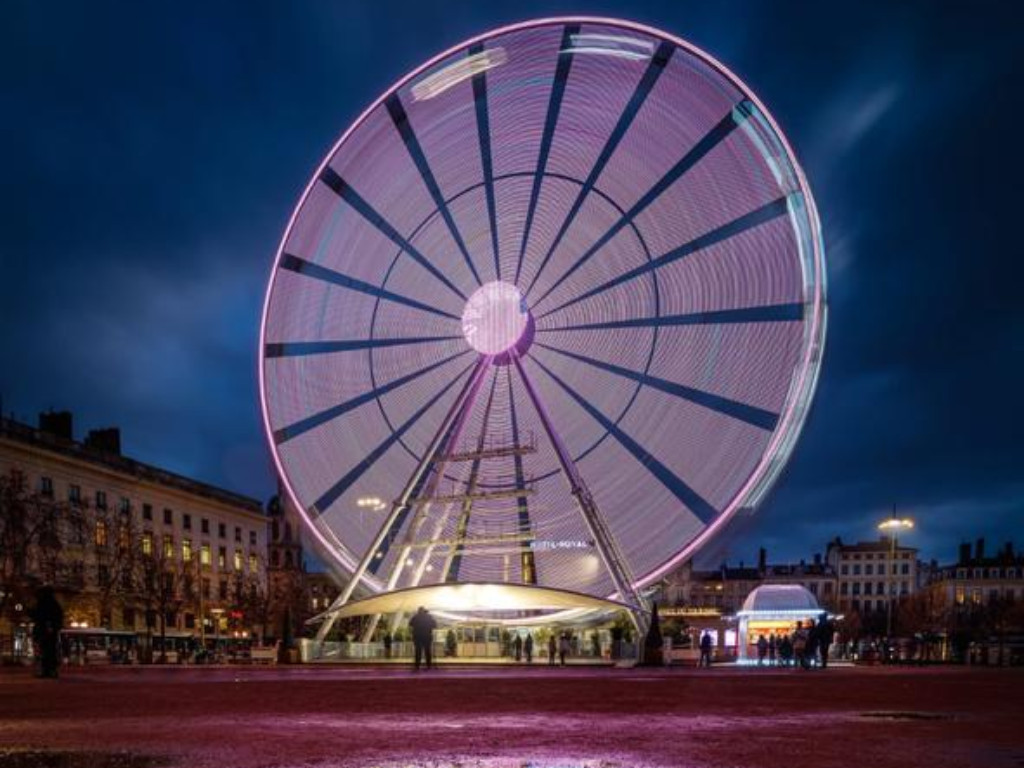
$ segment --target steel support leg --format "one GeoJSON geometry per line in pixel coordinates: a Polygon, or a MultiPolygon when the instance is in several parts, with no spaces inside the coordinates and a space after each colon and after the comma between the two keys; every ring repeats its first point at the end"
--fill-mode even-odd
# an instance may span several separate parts
{"type": "Polygon", "coordinates": [[[578,506],[621,601],[632,607],[631,616],[638,633],[638,648],[642,649],[649,621],[646,603],[634,586],[630,568],[574,462],[554,426],[538,394],[517,355],[513,355],[513,360],[559,462],[572,494],[578,506]]]}
{"type": "MultiPolygon", "coordinates": [[[[490,366],[491,358],[487,358],[488,364],[483,373],[478,377],[455,417],[447,440],[442,439],[441,459],[437,460],[435,452],[435,464],[432,475],[424,487],[423,496],[428,499],[434,494],[443,475],[446,463],[443,457],[452,451],[457,444],[490,366]]],[[[412,551],[412,546],[424,524],[432,504],[428,501],[417,507],[416,513],[407,530],[402,547],[397,558],[393,561],[386,588],[389,592],[395,589],[412,551]]],[[[433,550],[432,545],[427,550],[407,586],[418,586],[422,577],[433,550]]],[[[368,623],[362,635],[362,642],[369,642],[373,635],[381,618],[380,614],[374,614],[368,623]]],[[[444,514],[431,539],[432,542],[439,538],[443,530],[443,522],[447,517],[447,504],[444,514]]],[[[391,624],[390,631],[394,631],[401,618],[401,614],[396,614],[391,624]]]]}
{"type": "Polygon", "coordinates": [[[322,618],[323,622],[316,636],[317,644],[322,643],[330,631],[336,619],[337,611],[349,601],[356,587],[362,580],[375,555],[389,534],[396,521],[407,510],[413,492],[423,475],[429,469],[437,454],[451,425],[463,410],[464,404],[476,391],[485,374],[490,368],[492,358],[488,356],[481,356],[448,412],[400,496],[393,504],[391,512],[379,530],[373,541],[364,554],[346,586],[328,609],[313,620],[322,618]]]}

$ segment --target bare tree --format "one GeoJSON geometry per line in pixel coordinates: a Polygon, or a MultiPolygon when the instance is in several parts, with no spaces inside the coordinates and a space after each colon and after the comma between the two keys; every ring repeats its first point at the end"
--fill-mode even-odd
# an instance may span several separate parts
{"type": "Polygon", "coordinates": [[[92,553],[100,621],[102,625],[110,626],[112,606],[118,602],[122,607],[131,598],[135,581],[133,577],[136,563],[135,534],[136,526],[130,508],[113,514],[98,512],[92,532],[92,553]]]}
{"type": "Polygon", "coordinates": [[[139,598],[145,609],[147,630],[151,642],[154,623],[158,622],[161,641],[161,662],[166,661],[166,636],[168,615],[176,613],[184,600],[183,587],[184,575],[172,546],[143,537],[140,541],[134,558],[135,582],[139,598]]]}
{"type": "Polygon", "coordinates": [[[44,583],[54,583],[58,580],[63,542],[61,520],[64,505],[57,503],[50,494],[30,491],[24,472],[13,468],[8,474],[0,477],[0,618],[15,619],[13,608],[28,603],[35,588],[44,583]]]}

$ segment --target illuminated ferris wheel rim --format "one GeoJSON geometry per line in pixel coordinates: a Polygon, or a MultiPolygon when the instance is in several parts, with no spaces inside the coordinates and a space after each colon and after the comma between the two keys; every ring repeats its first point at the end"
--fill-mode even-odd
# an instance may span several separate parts
{"type": "MultiPolygon", "coordinates": [[[[805,274],[805,289],[812,294],[804,315],[804,339],[800,369],[793,379],[776,427],[757,467],[729,505],[680,551],[638,577],[634,585],[637,589],[648,585],[690,557],[741,510],[755,504],[772,485],[795,445],[816,386],[825,336],[825,274],[817,211],[804,174],[786,138],[767,109],[746,84],[718,60],[683,39],[649,26],[612,18],[573,16],[533,20],[488,31],[451,47],[405,75],[368,106],[334,144],[312,176],[289,219],[275,257],[273,270],[266,289],[260,329],[258,373],[262,415],[275,466],[285,490],[306,523],[306,527],[342,568],[349,572],[355,571],[357,558],[330,530],[326,531],[313,520],[295,489],[275,444],[267,396],[266,366],[267,328],[273,290],[288,240],[312,192],[342,147],[390,97],[446,60],[476,45],[510,33],[537,28],[575,24],[601,25],[639,33],[668,42],[708,65],[741,92],[757,109],[780,143],[795,175],[812,232],[808,244],[812,251],[809,258],[812,274],[805,274]]],[[[366,575],[361,584],[375,593],[385,588],[376,578],[366,575]]],[[[508,348],[508,344],[492,353],[486,343],[479,347],[466,335],[467,340],[481,355],[496,354],[508,348]]],[[[520,327],[513,342],[523,333],[520,327]]],[[[595,186],[591,191],[601,193],[595,186]]]]}

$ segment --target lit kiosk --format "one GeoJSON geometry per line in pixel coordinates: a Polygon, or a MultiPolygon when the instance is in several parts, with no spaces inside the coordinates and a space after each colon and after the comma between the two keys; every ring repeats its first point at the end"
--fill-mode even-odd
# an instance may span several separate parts
{"type": "Polygon", "coordinates": [[[813,594],[803,586],[796,584],[766,584],[754,589],[747,597],[741,610],[735,615],[739,622],[737,660],[741,665],[757,658],[756,644],[759,636],[769,637],[774,634],[778,638],[784,635],[792,635],[798,624],[817,619],[824,611],[813,594]]]}

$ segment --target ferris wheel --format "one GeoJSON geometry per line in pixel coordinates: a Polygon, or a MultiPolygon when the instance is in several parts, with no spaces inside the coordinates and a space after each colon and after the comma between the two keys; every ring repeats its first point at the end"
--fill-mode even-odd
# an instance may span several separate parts
{"type": "Polygon", "coordinates": [[[267,290],[260,340],[260,391],[267,434],[283,484],[325,553],[351,578],[343,603],[357,587],[370,594],[439,584],[476,583],[545,587],[636,603],[637,592],[692,555],[739,510],[754,507],[777,478],[801,429],[814,391],[825,332],[825,274],[818,218],[807,182],[777,124],[750,90],[711,56],[664,32],[618,20],[562,17],[501,28],[452,48],[407,75],[364,111],[329,152],[298,203],[282,240],[267,290]]]}

